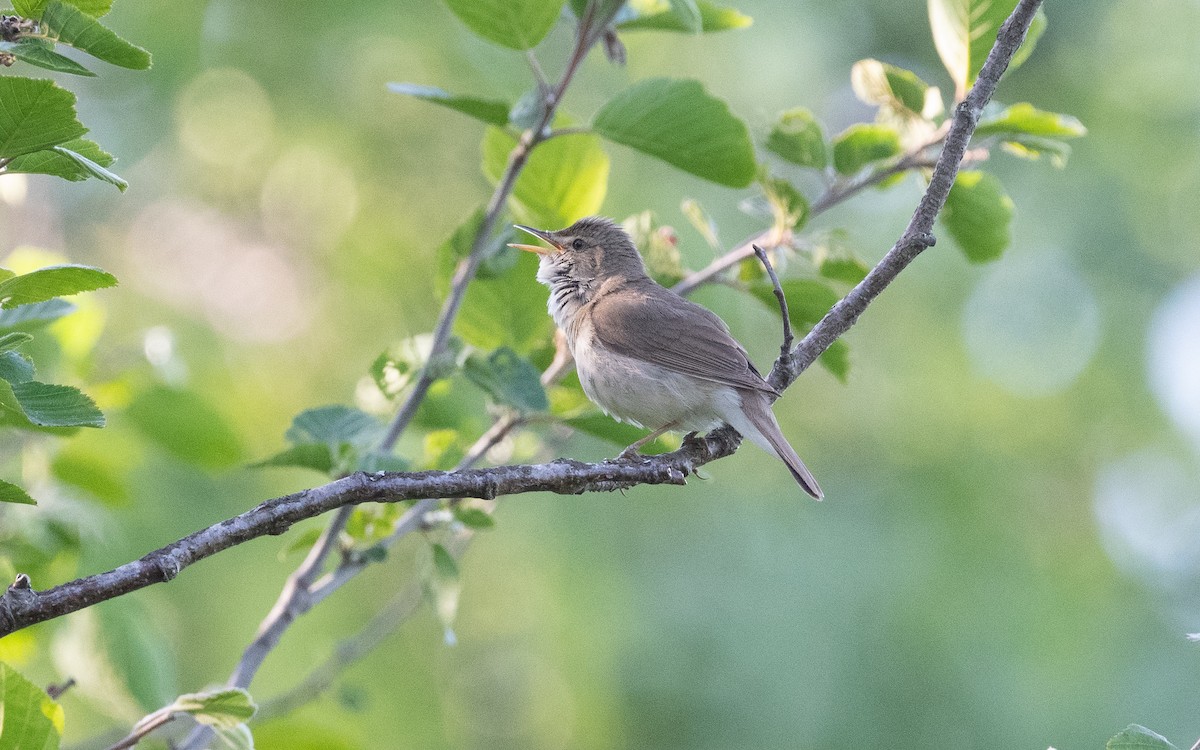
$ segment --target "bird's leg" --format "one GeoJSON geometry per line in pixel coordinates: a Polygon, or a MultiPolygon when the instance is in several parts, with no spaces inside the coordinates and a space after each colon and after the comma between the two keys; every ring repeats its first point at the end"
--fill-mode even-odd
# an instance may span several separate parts
{"type": "Polygon", "coordinates": [[[657,438],[676,427],[677,422],[670,422],[638,440],[626,448],[617,456],[617,460],[627,460],[631,459],[638,454],[640,449],[649,442],[657,438]]]}

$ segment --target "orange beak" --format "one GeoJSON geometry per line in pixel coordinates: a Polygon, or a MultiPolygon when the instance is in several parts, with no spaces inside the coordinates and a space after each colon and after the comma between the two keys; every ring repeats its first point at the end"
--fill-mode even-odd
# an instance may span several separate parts
{"type": "MultiPolygon", "coordinates": [[[[514,227],[534,236],[549,244],[559,251],[563,249],[560,244],[556,242],[548,232],[521,225],[514,225],[514,227]]],[[[511,243],[507,246],[542,255],[547,255],[551,253],[550,249],[541,246],[511,243]]]]}

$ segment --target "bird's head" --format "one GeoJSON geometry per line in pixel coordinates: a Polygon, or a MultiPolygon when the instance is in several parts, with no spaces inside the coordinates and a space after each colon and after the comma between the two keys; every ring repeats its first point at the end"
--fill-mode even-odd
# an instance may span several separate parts
{"type": "Polygon", "coordinates": [[[644,264],[631,239],[622,227],[603,217],[589,217],[580,220],[568,227],[557,231],[540,230],[521,225],[515,227],[545,242],[549,247],[537,245],[511,244],[516,248],[536,253],[540,256],[539,281],[552,285],[557,277],[595,287],[609,278],[639,279],[645,276],[644,264]]]}

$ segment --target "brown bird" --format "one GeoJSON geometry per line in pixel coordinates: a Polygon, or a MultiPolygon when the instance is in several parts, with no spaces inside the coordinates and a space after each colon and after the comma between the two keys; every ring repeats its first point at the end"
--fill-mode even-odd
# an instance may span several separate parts
{"type": "Polygon", "coordinates": [[[804,490],[818,500],[824,496],[817,482],[784,437],[769,405],[780,394],[763,379],[721,319],[709,310],[683,298],[651,280],[629,235],[619,226],[605,218],[589,217],[556,232],[515,225],[552,246],[511,245],[540,255],[538,280],[551,288],[548,310],[568,342],[585,394],[608,415],[654,431],[622,452],[621,458],[632,457],[643,444],[667,431],[695,432],[711,429],[724,421],[763,449],[778,455],[804,490]]]}

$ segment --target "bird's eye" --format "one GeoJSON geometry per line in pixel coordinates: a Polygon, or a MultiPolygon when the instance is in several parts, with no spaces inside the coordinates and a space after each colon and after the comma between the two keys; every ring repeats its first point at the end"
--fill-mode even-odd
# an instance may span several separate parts
{"type": "Polygon", "coordinates": [[[576,238],[571,245],[573,249],[578,251],[583,249],[585,244],[583,240],[579,238],[576,238]]]}

